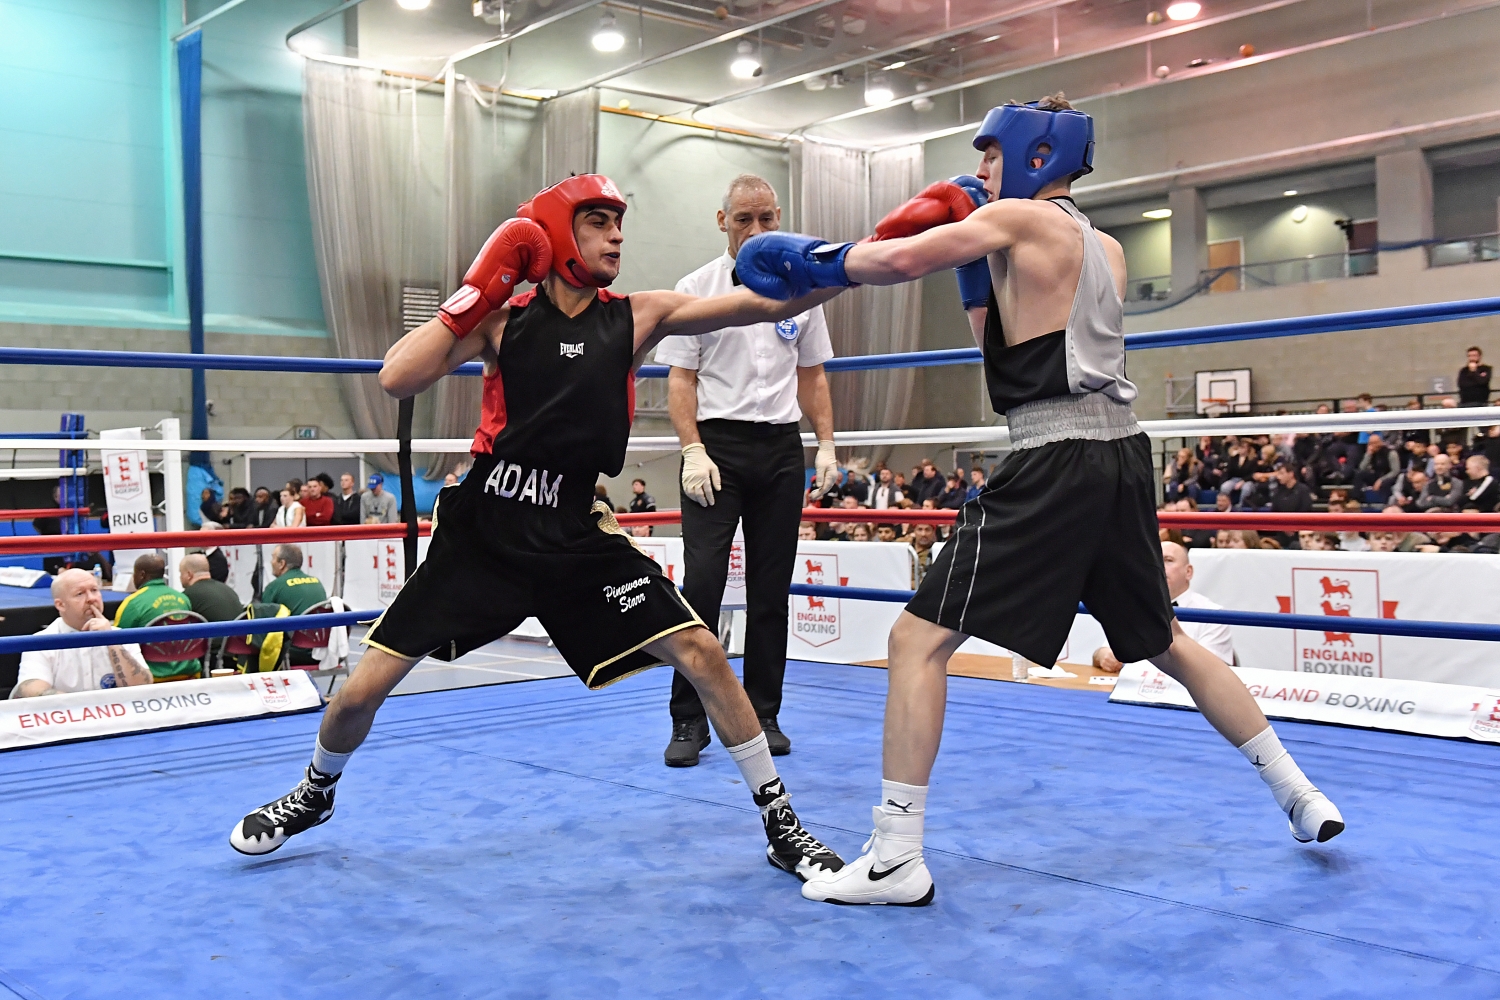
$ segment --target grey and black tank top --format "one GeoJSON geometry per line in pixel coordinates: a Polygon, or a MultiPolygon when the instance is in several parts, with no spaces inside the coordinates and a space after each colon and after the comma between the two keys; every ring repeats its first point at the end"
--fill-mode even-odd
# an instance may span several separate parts
{"type": "Polygon", "coordinates": [[[1049,199],[1078,223],[1082,234],[1083,260],[1078,286],[1066,328],[1008,347],[1005,342],[997,300],[992,289],[988,305],[984,338],[986,382],[994,409],[1007,417],[1013,449],[1031,448],[1066,439],[1112,440],[1140,433],[1129,404],[1137,397],[1137,387],[1126,378],[1123,333],[1123,307],[1105,251],[1088,219],[1069,198],[1049,199]]]}

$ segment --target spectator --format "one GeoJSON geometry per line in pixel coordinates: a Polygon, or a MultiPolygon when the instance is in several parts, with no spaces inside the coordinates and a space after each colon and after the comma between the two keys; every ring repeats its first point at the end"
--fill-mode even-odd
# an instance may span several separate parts
{"type": "Polygon", "coordinates": [[[1371,432],[1368,436],[1365,453],[1362,457],[1356,473],[1356,483],[1364,488],[1373,490],[1380,494],[1382,498],[1387,495],[1396,478],[1400,473],[1400,461],[1396,452],[1385,445],[1383,436],[1377,432],[1371,432]]]}
{"type": "Polygon", "coordinates": [[[1452,474],[1453,469],[1451,460],[1447,454],[1439,453],[1432,459],[1433,473],[1415,504],[1420,511],[1435,512],[1455,512],[1459,510],[1464,499],[1464,482],[1452,474]]]}
{"type": "Polygon", "coordinates": [[[309,526],[326,526],[333,523],[332,519],[335,509],[333,498],[328,495],[332,490],[332,479],[325,473],[320,473],[308,480],[302,500],[305,511],[305,523],[309,526]]]}
{"type": "Polygon", "coordinates": [[[354,475],[344,472],[340,477],[339,493],[332,497],[334,508],[331,523],[335,525],[351,525],[361,523],[360,501],[361,493],[356,488],[354,475]]]}
{"type": "Polygon", "coordinates": [[[935,555],[933,551],[937,538],[935,525],[918,523],[912,527],[911,544],[916,553],[913,583],[914,590],[920,584],[930,568],[935,555]]]}
{"type": "Polygon", "coordinates": [[[1254,476],[1262,470],[1254,446],[1247,441],[1238,442],[1225,458],[1224,477],[1219,490],[1232,498],[1239,496],[1243,498],[1254,485],[1254,476]]]}
{"type": "MultiPolygon", "coordinates": [[[[111,646],[28,651],[21,654],[18,681],[9,697],[19,698],[149,684],[154,680],[136,643],[111,646]]],[[[98,581],[92,573],[81,569],[63,569],[51,583],[51,596],[59,617],[35,635],[53,635],[108,630],[114,627],[103,615],[103,600],[98,581]]]]}
{"type": "Polygon", "coordinates": [[[207,521],[220,522],[223,516],[223,507],[214,489],[206,486],[201,492],[199,513],[202,520],[207,521]]]}
{"type": "Polygon", "coordinates": [[[276,510],[272,526],[277,528],[292,527],[302,527],[305,523],[305,510],[299,498],[299,493],[294,493],[289,485],[281,490],[280,498],[281,504],[276,510]]]}
{"type": "Polygon", "coordinates": [[[1480,407],[1488,405],[1492,373],[1491,366],[1482,363],[1482,352],[1478,346],[1467,348],[1465,366],[1459,370],[1457,380],[1461,407],[1480,407]]]}
{"type": "Polygon", "coordinates": [[[370,475],[367,482],[368,489],[360,495],[361,522],[368,524],[393,524],[399,521],[396,498],[383,489],[384,476],[378,472],[370,475]]]}
{"type": "Polygon", "coordinates": [[[1500,461],[1500,424],[1490,427],[1475,440],[1475,449],[1482,453],[1489,459],[1491,467],[1494,468],[1500,461]]]}
{"type": "Polygon", "coordinates": [[[984,489],[986,485],[986,478],[983,469],[978,466],[970,470],[970,484],[965,494],[966,500],[972,500],[978,497],[984,489]]]}
{"type": "Polygon", "coordinates": [[[632,495],[627,512],[636,513],[655,512],[657,508],[655,499],[646,490],[646,482],[640,478],[634,478],[631,484],[632,495]]]}
{"type": "Polygon", "coordinates": [[[1395,481],[1388,503],[1402,510],[1415,511],[1417,502],[1428,482],[1428,477],[1423,468],[1413,464],[1395,481]]]}
{"type": "MultiPolygon", "coordinates": [[[[945,489],[935,500],[937,506],[941,509],[951,509],[955,510],[963,506],[967,499],[967,489],[958,475],[954,474],[948,477],[945,483],[945,489]]],[[[915,502],[925,506],[926,500],[931,498],[925,498],[915,502]]]]}
{"type": "Polygon", "coordinates": [[[1303,550],[1312,551],[1333,551],[1339,548],[1339,540],[1337,534],[1307,530],[1298,531],[1298,547],[1303,550]]]}
{"type": "Polygon", "coordinates": [[[1425,440],[1420,440],[1414,436],[1416,432],[1408,432],[1403,445],[1403,450],[1400,456],[1402,471],[1415,467],[1426,471],[1426,453],[1429,442],[1425,440]]]}
{"type": "Polygon", "coordinates": [[[234,590],[225,583],[212,577],[207,557],[199,554],[189,554],[180,562],[180,578],[184,594],[188,599],[192,609],[209,621],[228,621],[236,619],[245,607],[234,590]]]}
{"type": "Polygon", "coordinates": [[[283,489],[291,494],[294,499],[300,500],[304,493],[304,482],[296,478],[292,478],[285,483],[283,489]]]}
{"type": "Polygon", "coordinates": [[[881,542],[897,542],[897,534],[896,527],[891,524],[878,524],[875,529],[875,540],[881,542]]]}
{"type": "MultiPolygon", "coordinates": [[[[1190,590],[1193,571],[1187,549],[1171,541],[1164,541],[1161,546],[1167,586],[1174,607],[1183,607],[1195,609],[1221,610],[1222,606],[1190,590]]],[[[1235,658],[1230,630],[1227,625],[1182,622],[1181,627],[1186,634],[1225,663],[1233,665],[1235,658]]],[[[1094,650],[1092,660],[1094,668],[1111,673],[1118,673],[1125,665],[1115,658],[1108,645],[1094,650]]]]}
{"type": "Polygon", "coordinates": [[[1169,462],[1163,475],[1164,493],[1167,500],[1174,501],[1185,495],[1196,495],[1204,468],[1203,463],[1191,448],[1184,447],[1179,449],[1173,459],[1169,462]]]}
{"type": "MultiPolygon", "coordinates": [[[[206,541],[200,544],[203,550],[202,554],[208,563],[212,579],[216,580],[222,583],[227,581],[230,569],[227,557],[220,545],[210,541],[206,541]]],[[[207,532],[222,530],[222,526],[215,522],[205,520],[200,526],[200,530],[207,532]]]]}
{"type": "Polygon", "coordinates": [[[1215,500],[1215,511],[1218,513],[1226,513],[1231,511],[1232,507],[1232,501],[1228,494],[1221,493],[1217,493],[1215,500]]]}
{"type": "MultiPolygon", "coordinates": [[[[178,611],[193,611],[188,597],[169,586],[166,580],[166,561],[160,554],[146,553],[137,558],[134,565],[132,583],[135,589],[119,606],[113,624],[119,628],[143,628],[162,615],[178,611]]],[[[183,680],[195,678],[202,670],[198,659],[148,664],[155,681],[183,680]]]]}
{"type": "MultiPolygon", "coordinates": [[[[1357,531],[1338,531],[1336,535],[1337,543],[1335,547],[1342,551],[1367,551],[1369,547],[1365,538],[1357,531]]],[[[1341,502],[1329,502],[1329,514],[1354,513],[1363,513],[1362,505],[1355,501],[1345,500],[1341,502]]]]}
{"type": "MultiPolygon", "coordinates": [[[[1371,551],[1386,551],[1409,552],[1417,551],[1419,546],[1431,542],[1428,535],[1418,532],[1405,532],[1395,530],[1370,534],[1371,551]],[[1391,542],[1395,547],[1391,549],[1376,546],[1375,541],[1376,534],[1391,537],[1391,542]]],[[[1398,517],[1406,512],[1394,505],[1389,505],[1382,510],[1382,514],[1398,517]]],[[[1387,545],[1387,540],[1382,537],[1381,546],[1387,545]]]]}
{"type": "MultiPolygon", "coordinates": [[[[1294,469],[1289,462],[1279,461],[1273,473],[1274,479],[1271,485],[1270,508],[1275,513],[1310,513],[1312,509],[1312,496],[1308,486],[1298,480],[1294,469]]],[[[1276,539],[1278,548],[1285,548],[1292,544],[1294,537],[1289,533],[1283,533],[1276,539]]]]}
{"type": "Polygon", "coordinates": [[[872,540],[869,523],[861,522],[853,524],[849,532],[849,540],[857,542],[868,542],[872,540]]]}
{"type": "Polygon", "coordinates": [[[798,532],[798,541],[817,541],[817,527],[813,522],[803,521],[799,523],[798,532]]]}
{"type": "Polygon", "coordinates": [[[1462,442],[1457,440],[1449,440],[1444,443],[1444,451],[1450,460],[1451,467],[1455,475],[1459,475],[1464,468],[1464,463],[1468,454],[1462,442]]]}
{"type": "Polygon", "coordinates": [[[327,594],[320,580],[316,577],[302,572],[303,554],[299,546],[292,544],[282,544],[274,547],[271,554],[270,567],[274,578],[264,589],[261,600],[265,603],[274,603],[287,607],[292,615],[303,615],[308,609],[327,600],[327,594]]]}
{"type": "Polygon", "coordinates": [[[1500,485],[1491,473],[1489,460],[1484,454],[1473,454],[1467,458],[1465,464],[1467,479],[1463,496],[1463,507],[1472,507],[1483,513],[1495,511],[1500,501],[1500,485]]]}
{"type": "Polygon", "coordinates": [[[920,464],[920,474],[915,476],[909,490],[903,490],[903,495],[918,503],[925,499],[941,497],[945,491],[945,481],[930,458],[923,458],[920,464]]]}
{"type": "Polygon", "coordinates": [[[1273,444],[1260,445],[1258,470],[1251,474],[1252,484],[1242,488],[1240,498],[1242,506],[1258,508],[1266,506],[1275,490],[1276,475],[1275,470],[1279,465],[1284,464],[1295,470],[1295,464],[1282,458],[1273,444]]]}
{"type": "Polygon", "coordinates": [[[255,508],[249,491],[242,487],[234,487],[229,492],[227,501],[222,508],[222,522],[227,529],[245,529],[253,526],[255,519],[255,508]]]}
{"type": "Polygon", "coordinates": [[[1215,538],[1214,547],[1228,549],[1260,549],[1265,547],[1263,541],[1258,532],[1250,530],[1238,530],[1220,529],[1215,538]]]}
{"type": "Polygon", "coordinates": [[[456,485],[460,482],[459,475],[455,472],[451,471],[445,474],[443,488],[445,488],[456,485]]]}
{"type": "MultiPolygon", "coordinates": [[[[278,604],[287,608],[292,616],[304,615],[309,609],[328,600],[327,593],[317,577],[302,572],[303,554],[301,548],[292,544],[281,544],[273,548],[269,565],[275,578],[263,590],[261,601],[268,604],[278,604]]],[[[311,651],[293,648],[289,655],[291,665],[311,665],[318,662],[311,651]]]]}
{"type": "Polygon", "coordinates": [[[253,514],[251,527],[258,528],[266,528],[274,526],[279,505],[277,500],[265,486],[257,488],[255,492],[253,514]]]}
{"type": "Polygon", "coordinates": [[[895,487],[893,474],[889,468],[882,467],[878,470],[876,483],[871,493],[871,506],[875,509],[886,509],[896,506],[904,496],[901,490],[895,487]]]}

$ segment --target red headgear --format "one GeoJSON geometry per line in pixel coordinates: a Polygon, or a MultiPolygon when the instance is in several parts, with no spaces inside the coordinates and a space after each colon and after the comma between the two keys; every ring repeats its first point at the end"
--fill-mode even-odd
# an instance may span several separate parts
{"type": "Polygon", "coordinates": [[[628,206],[612,181],[601,174],[584,174],[571,177],[543,190],[518,208],[517,216],[534,220],[547,231],[553,250],[553,268],[566,282],[575,287],[602,287],[583,264],[574,234],[573,224],[576,213],[586,206],[603,206],[617,210],[622,216],[628,206]]]}

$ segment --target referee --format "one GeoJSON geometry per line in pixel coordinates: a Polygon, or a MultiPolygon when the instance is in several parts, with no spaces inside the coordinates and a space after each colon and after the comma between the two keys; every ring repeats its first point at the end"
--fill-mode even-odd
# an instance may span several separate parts
{"type": "MultiPolygon", "coordinates": [[[[791,744],[778,725],[786,657],[789,587],[794,567],[805,480],[799,422],[805,411],[818,439],[814,497],[832,487],[837,472],[830,393],[823,363],[834,356],[821,306],[790,319],[702,335],[667,338],[656,350],[656,362],[669,365],[669,414],[682,446],[681,484],[685,574],[684,596],[705,622],[716,629],[736,524],[743,519],[747,615],[744,685],[775,756],[789,753],[791,744]]],[[[732,181],[717,215],[719,229],[728,235],[728,251],[677,282],[676,291],[702,296],[728,293],[740,283],[734,271],[735,256],[744,241],[755,234],[779,229],[781,211],[773,188],[761,177],[745,174],[732,181]]],[[[675,673],[670,704],[674,732],[663,757],[669,767],[693,767],[710,738],[705,711],[692,685],[675,673]]]]}

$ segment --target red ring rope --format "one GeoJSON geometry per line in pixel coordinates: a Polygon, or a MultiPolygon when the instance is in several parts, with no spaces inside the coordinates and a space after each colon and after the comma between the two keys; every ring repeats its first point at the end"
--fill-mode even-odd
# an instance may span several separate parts
{"type": "Polygon", "coordinates": [[[90,509],[86,507],[78,508],[51,508],[17,509],[0,510],[0,521],[9,521],[44,518],[53,518],[71,515],[75,513],[86,515],[90,515],[90,509]]]}

